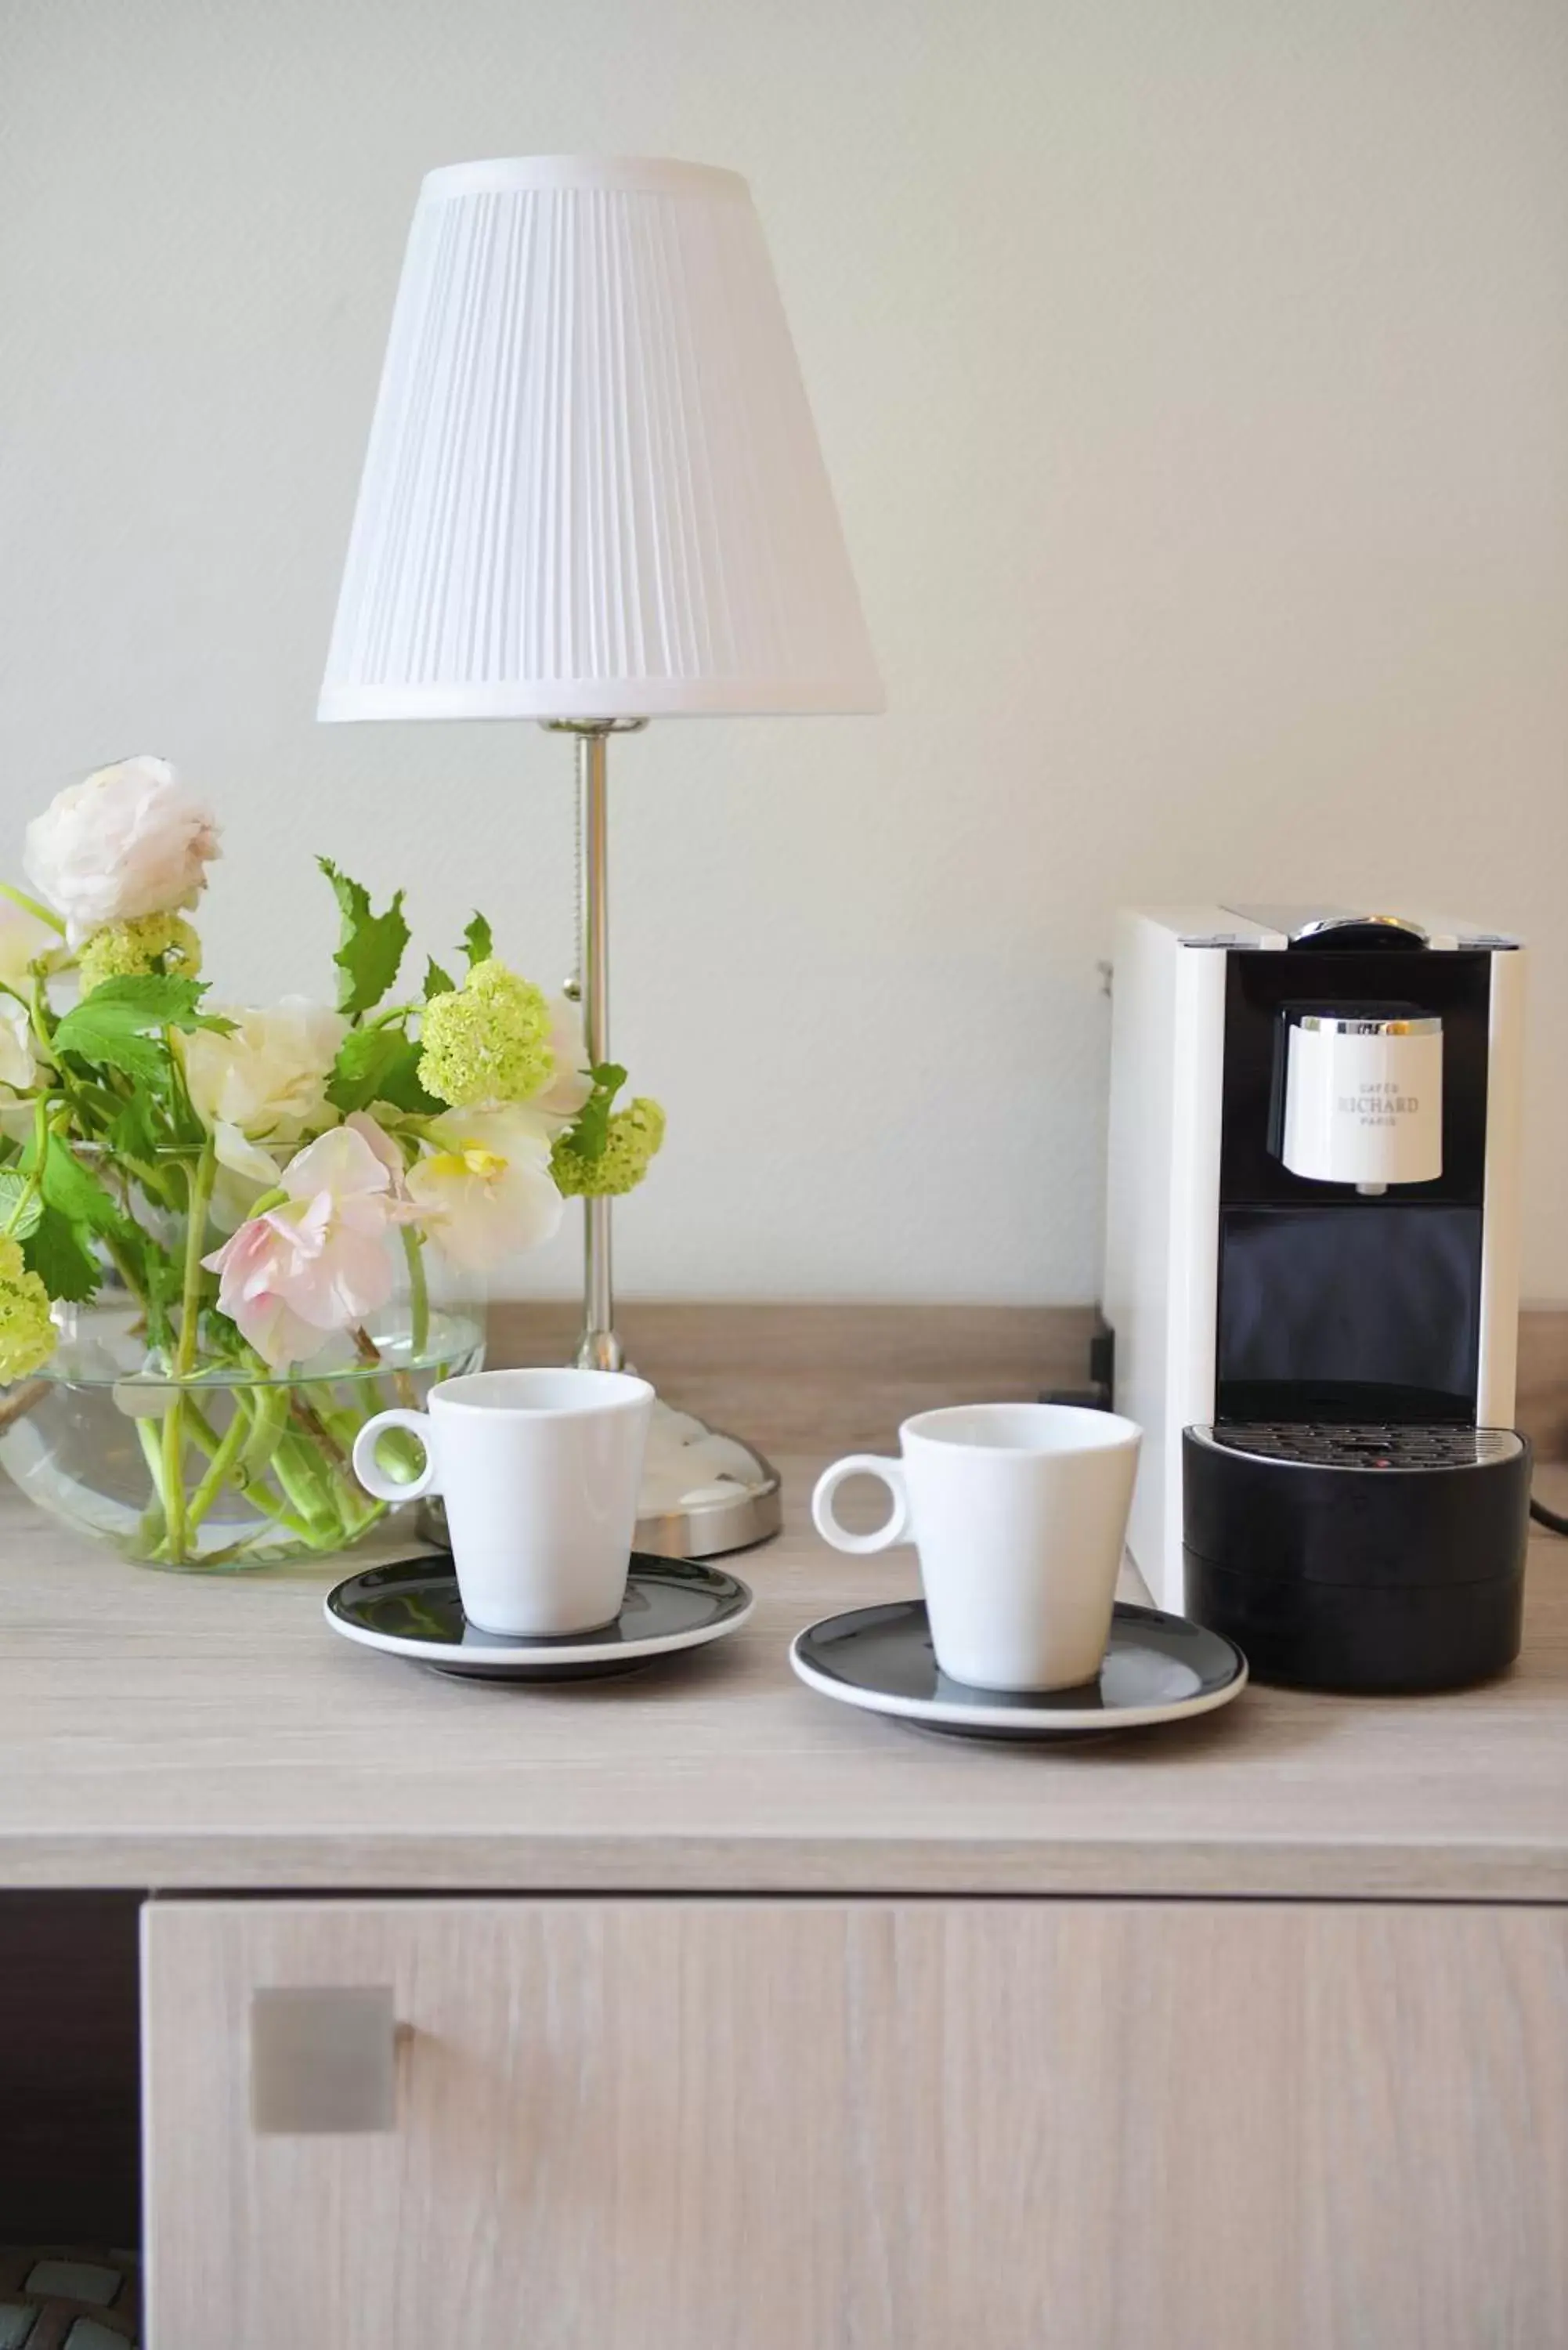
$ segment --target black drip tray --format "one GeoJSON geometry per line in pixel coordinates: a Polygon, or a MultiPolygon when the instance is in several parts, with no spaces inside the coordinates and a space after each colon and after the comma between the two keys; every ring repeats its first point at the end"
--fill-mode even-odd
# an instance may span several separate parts
{"type": "Polygon", "coordinates": [[[1456,1687],[1503,1669],[1517,1651],[1529,1507],[1530,1446],[1512,1430],[1364,1420],[1346,1423],[1224,1422],[1183,1432],[1183,1503],[1187,1612],[1241,1647],[1259,1679],[1338,1690],[1419,1690],[1456,1687]]]}

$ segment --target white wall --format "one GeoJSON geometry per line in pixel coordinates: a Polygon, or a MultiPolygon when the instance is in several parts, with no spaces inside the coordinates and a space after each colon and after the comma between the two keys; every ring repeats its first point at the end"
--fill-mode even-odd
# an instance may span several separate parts
{"type": "MultiPolygon", "coordinates": [[[[1422,899],[1522,930],[1537,945],[1526,1280],[1535,1295],[1566,1295],[1568,866],[1568,20],[1557,0],[3,0],[0,33],[0,847],[13,858],[26,815],[72,773],[136,747],[164,750],[212,791],[228,842],[204,922],[225,992],[325,986],[335,920],[310,859],[325,849],[382,890],[410,881],[422,944],[448,942],[477,900],[523,967],[554,980],[570,951],[570,804],[566,748],[525,727],[317,728],[312,710],[405,228],[421,172],[468,156],[585,147],[724,161],[750,176],[772,244],[892,698],[885,721],[671,723],[616,754],[616,1044],[672,1115],[666,1159],[619,1222],[623,1283],[647,1292],[1083,1299],[1096,1289],[1106,1027],[1096,967],[1118,901],[1199,897],[1422,899]]],[[[572,1284],[575,1243],[538,1262],[540,1285],[572,1284]]]]}

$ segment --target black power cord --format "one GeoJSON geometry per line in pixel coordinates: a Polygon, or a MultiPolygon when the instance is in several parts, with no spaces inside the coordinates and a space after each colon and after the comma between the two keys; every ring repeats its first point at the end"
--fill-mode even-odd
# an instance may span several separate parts
{"type": "Polygon", "coordinates": [[[1560,1536],[1568,1537],[1568,1516],[1553,1511],[1532,1496],[1530,1504],[1530,1514],[1532,1520],[1560,1536]]]}

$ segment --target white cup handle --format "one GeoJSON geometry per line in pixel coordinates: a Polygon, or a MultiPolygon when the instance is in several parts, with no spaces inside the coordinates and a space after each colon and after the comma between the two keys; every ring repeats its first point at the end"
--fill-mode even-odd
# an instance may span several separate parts
{"type": "Polygon", "coordinates": [[[898,1460],[868,1455],[850,1455],[832,1465],[818,1480],[812,1497],[812,1512],[815,1526],[823,1539],[841,1551],[860,1555],[878,1552],[908,1539],[910,1526],[910,1511],[902,1462],[898,1460]],[[881,1481],[888,1489],[893,1506],[886,1522],[869,1534],[856,1534],[841,1525],[833,1511],[833,1499],[840,1484],[856,1475],[870,1475],[881,1481]]]}
{"type": "Polygon", "coordinates": [[[376,1499],[388,1503],[410,1502],[439,1489],[432,1424],[429,1414],[414,1409],[397,1408],[379,1413],[362,1426],[354,1439],[351,1457],[354,1472],[361,1485],[376,1499]],[[418,1437],[425,1453],[425,1464],[418,1478],[401,1482],[386,1475],[376,1463],[376,1448],[382,1434],[394,1428],[405,1429],[418,1437]]]}

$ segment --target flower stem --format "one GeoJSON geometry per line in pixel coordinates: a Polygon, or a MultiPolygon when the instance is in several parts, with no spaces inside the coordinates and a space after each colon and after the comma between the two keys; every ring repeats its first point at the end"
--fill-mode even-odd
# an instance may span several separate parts
{"type": "Polygon", "coordinates": [[[159,1201],[172,1213],[179,1214],[182,1210],[182,1202],[168,1173],[153,1167],[123,1149],[117,1152],[120,1169],[136,1178],[149,1196],[159,1201]]]}
{"type": "Polygon", "coordinates": [[[45,983],[41,975],[35,972],[31,979],[29,1008],[33,1028],[42,1054],[46,1059],[52,1059],[53,1027],[50,1018],[45,983]]]}
{"type": "Polygon", "coordinates": [[[175,1393],[162,1423],[161,1491],[168,1529],[168,1544],[170,1559],[178,1564],[184,1559],[186,1541],[186,1516],[183,1481],[183,1443],[184,1436],[183,1397],[175,1393]]]}
{"type": "MultiPolygon", "coordinates": [[[[231,1472],[231,1481],[244,1496],[247,1506],[253,1506],[302,1541],[309,1541],[310,1528],[292,1513],[287,1503],[246,1473],[244,1455],[231,1472]]],[[[197,1404],[193,1391],[185,1393],[182,1399],[190,1425],[190,1435],[211,1461],[222,1443],[211,1421],[197,1404]]],[[[275,1447],[282,1422],[275,1422],[269,1432],[270,1444],[260,1469],[264,1471],[271,1464],[271,1449],[275,1447]]],[[[161,1462],[154,1446],[148,1458],[154,1465],[154,1484],[161,1492],[161,1462]]],[[[151,1423],[138,1421],[138,1430],[151,1432],[151,1423]]],[[[260,1406],[254,1406],[259,1429],[262,1414],[260,1406]]],[[[237,1399],[254,1391],[236,1390],[237,1399]]],[[[286,1416],[286,1390],[282,1390],[286,1416]]]]}
{"type": "Polygon", "coordinates": [[[305,1541],[316,1552],[328,1552],[341,1546],[344,1538],[346,1513],[337,1496],[328,1462],[311,1439],[290,1429],[280,1443],[274,1462],[274,1472],[290,1499],[296,1515],[306,1521],[305,1541]]]}
{"type": "Polygon", "coordinates": [[[36,1408],[51,1393],[52,1382],[35,1378],[9,1387],[0,1403],[0,1435],[36,1408]]]}
{"type": "MultiPolygon", "coordinates": [[[[205,1228],[216,1172],[215,1148],[207,1140],[188,1180],[187,1223],[181,1325],[173,1366],[176,1381],[189,1380],[194,1368],[198,1337],[205,1228]]],[[[164,1419],[162,1448],[163,1499],[168,1525],[169,1555],[174,1564],[184,1562],[190,1528],[183,1479],[183,1451],[185,1430],[185,1396],[177,1388],[164,1419]]]]}
{"type": "Polygon", "coordinates": [[[233,1398],[234,1409],[232,1420],[190,1500],[187,1513],[187,1531],[193,1534],[202,1523],[230,1476],[249,1433],[250,1422],[238,1390],[233,1398]]]}
{"type": "Polygon", "coordinates": [[[243,1482],[266,1474],[287,1419],[288,1392],[286,1388],[266,1383],[249,1390],[254,1415],[253,1425],[238,1466],[243,1482]]]}
{"type": "Polygon", "coordinates": [[[138,1419],[134,1423],[136,1433],[146,1461],[153,1493],[153,1500],[143,1520],[141,1538],[148,1545],[149,1555],[155,1555],[161,1544],[167,1523],[167,1514],[163,1495],[163,1466],[159,1436],[150,1419],[138,1419]]]}
{"type": "Polygon", "coordinates": [[[66,934],[67,923],[56,911],[10,883],[0,881],[0,893],[21,910],[32,915],[62,936],[66,934]]]}
{"type": "Polygon", "coordinates": [[[216,1174],[216,1160],[213,1142],[209,1139],[204,1144],[189,1181],[188,1218],[182,1305],[182,1323],[175,1361],[176,1377],[187,1379],[194,1367],[197,1345],[205,1230],[216,1174]]]}
{"type": "MultiPolygon", "coordinates": [[[[302,1540],[309,1540],[309,1528],[291,1513],[289,1506],[256,1480],[270,1468],[284,1422],[276,1419],[264,1426],[263,1407],[255,1408],[255,1427],[238,1462],[231,1471],[231,1480],[247,1503],[302,1540]],[[245,1457],[259,1441],[264,1449],[257,1467],[247,1469],[245,1457]]],[[[210,1460],[215,1457],[221,1441],[191,1395],[183,1399],[192,1420],[195,1440],[210,1460]]]]}
{"type": "Polygon", "coordinates": [[[411,1314],[410,1338],[410,1361],[417,1367],[428,1347],[430,1315],[428,1284],[424,1263],[422,1243],[410,1225],[404,1224],[400,1234],[409,1274],[411,1314]]]}
{"type": "Polygon", "coordinates": [[[147,1299],[128,1250],[119,1239],[109,1234],[104,1242],[110,1258],[125,1284],[145,1314],[147,1299]]]}
{"type": "Polygon", "coordinates": [[[344,1451],[327,1429],[302,1385],[291,1397],[291,1408],[294,1415],[321,1453],[328,1470],[335,1473],[348,1470],[348,1461],[344,1451]]]}
{"type": "Polygon", "coordinates": [[[15,1232],[32,1200],[41,1190],[48,1146],[48,1121],[47,1098],[40,1097],[35,1107],[33,1163],[4,1229],[7,1237],[15,1232]]]}

